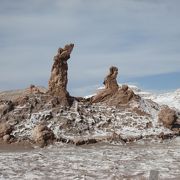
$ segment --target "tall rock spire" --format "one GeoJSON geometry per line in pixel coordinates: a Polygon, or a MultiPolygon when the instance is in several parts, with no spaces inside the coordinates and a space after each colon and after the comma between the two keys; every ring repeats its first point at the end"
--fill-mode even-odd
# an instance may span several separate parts
{"type": "Polygon", "coordinates": [[[51,76],[50,76],[48,88],[49,90],[48,92],[52,95],[58,97],[62,105],[69,105],[69,98],[70,98],[69,94],[67,90],[68,76],[67,72],[68,70],[68,64],[67,62],[73,49],[74,45],[75,44],[68,44],[63,48],[59,48],[56,56],[54,56],[54,62],[51,71],[51,76]]]}

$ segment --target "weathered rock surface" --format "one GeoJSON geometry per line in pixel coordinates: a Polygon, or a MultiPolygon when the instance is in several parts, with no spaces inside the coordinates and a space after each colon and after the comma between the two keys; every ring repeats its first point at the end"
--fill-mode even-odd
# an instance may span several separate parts
{"type": "Polygon", "coordinates": [[[32,138],[35,142],[36,143],[41,146],[42,146],[42,147],[52,143],[55,138],[53,131],[45,125],[44,124],[40,124],[38,125],[33,129],[32,134],[32,138]]]}
{"type": "Polygon", "coordinates": [[[6,135],[10,135],[13,129],[12,126],[11,127],[8,123],[4,122],[1,122],[0,125],[0,138],[2,138],[6,135]]]}
{"type": "MultiPolygon", "coordinates": [[[[1,117],[2,121],[13,125],[13,130],[10,135],[16,140],[24,141],[35,142],[41,146],[44,146],[52,142],[53,142],[54,136],[56,137],[55,141],[61,141],[65,143],[70,143],[78,145],[98,142],[102,141],[106,141],[110,142],[115,141],[122,143],[120,141],[127,142],[135,141],[141,138],[154,138],[163,132],[165,136],[169,137],[168,134],[171,134],[172,137],[178,133],[164,127],[161,123],[158,122],[158,114],[160,107],[155,103],[145,100],[136,101],[132,100],[128,105],[114,107],[116,106],[109,106],[105,103],[90,104],[89,102],[74,102],[71,107],[62,106],[59,102],[58,98],[45,94],[32,94],[25,97],[19,103],[15,103],[14,109],[1,117]],[[112,138],[112,133],[117,134],[117,138],[112,138]],[[49,96],[53,98],[48,99],[49,96]],[[138,109],[135,110],[136,106],[138,109]]],[[[118,91],[123,91],[125,92],[131,89],[124,85],[122,89],[121,86],[118,91]]],[[[4,136],[3,140],[9,139],[9,136],[4,136]]],[[[113,97],[112,101],[113,105],[115,101],[113,97]]]]}
{"type": "Polygon", "coordinates": [[[163,107],[159,113],[158,116],[160,122],[162,122],[165,127],[171,128],[174,123],[175,123],[177,118],[176,113],[176,111],[172,109],[171,109],[167,106],[165,107],[163,107]]]}
{"type": "Polygon", "coordinates": [[[60,104],[65,105],[69,105],[70,103],[70,96],[67,90],[68,77],[67,73],[68,69],[68,64],[67,62],[73,49],[74,45],[75,44],[68,44],[63,48],[59,48],[58,51],[57,55],[54,58],[54,62],[51,70],[51,74],[49,82],[49,93],[54,96],[57,96],[60,100],[60,104]]]}
{"type": "Polygon", "coordinates": [[[123,104],[127,104],[130,100],[134,99],[138,99],[138,96],[134,94],[134,92],[126,85],[121,86],[123,87],[119,87],[116,79],[117,77],[118,72],[118,68],[116,67],[111,67],[110,70],[109,74],[107,76],[104,81],[105,89],[104,89],[98,93],[93,97],[92,98],[91,102],[94,103],[104,102],[105,103],[108,105],[112,105],[117,106],[123,104]]]}
{"type": "Polygon", "coordinates": [[[113,66],[111,68],[110,66],[109,73],[106,77],[103,83],[105,85],[105,89],[99,92],[96,96],[92,97],[92,103],[95,103],[102,102],[110,97],[115,93],[117,92],[119,87],[117,83],[117,80],[116,80],[118,72],[118,68],[113,66]]]}
{"type": "Polygon", "coordinates": [[[140,98],[139,96],[135,95],[133,91],[130,89],[129,88],[127,85],[123,85],[122,88],[118,88],[120,89],[109,98],[106,100],[105,101],[106,104],[115,106],[126,105],[132,100],[134,100],[138,101],[140,98]]]}

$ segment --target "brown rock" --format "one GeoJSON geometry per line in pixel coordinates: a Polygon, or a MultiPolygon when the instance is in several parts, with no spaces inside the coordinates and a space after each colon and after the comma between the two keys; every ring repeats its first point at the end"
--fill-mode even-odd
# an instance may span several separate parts
{"type": "MultiPolygon", "coordinates": [[[[126,84],[125,87],[120,88],[116,94],[115,93],[112,99],[113,99],[114,101],[114,105],[125,104],[126,104],[131,100],[137,98],[138,98],[130,88],[129,90],[129,88],[126,84]]],[[[113,106],[113,101],[111,100],[110,104],[111,103],[113,106]]]]}
{"type": "Polygon", "coordinates": [[[5,142],[9,142],[9,141],[11,137],[9,134],[7,134],[3,136],[3,141],[5,142]]]}
{"type": "Polygon", "coordinates": [[[166,106],[164,107],[160,110],[160,111],[158,115],[159,121],[162,122],[165,127],[170,128],[171,128],[174,123],[175,123],[177,118],[176,113],[177,112],[171,109],[167,106],[166,106]]]}
{"type": "Polygon", "coordinates": [[[55,138],[55,136],[52,130],[45,125],[44,124],[40,124],[38,125],[33,129],[32,133],[32,137],[35,142],[36,143],[40,145],[42,147],[43,147],[51,143],[52,143],[55,138]]]}
{"type": "Polygon", "coordinates": [[[41,93],[41,92],[38,87],[37,87],[34,85],[30,85],[29,90],[31,95],[32,94],[37,94],[41,93]]]}
{"type": "Polygon", "coordinates": [[[69,105],[70,98],[69,94],[67,90],[68,77],[67,76],[68,66],[67,61],[70,57],[70,55],[73,49],[74,45],[75,44],[68,44],[70,45],[66,45],[63,49],[61,48],[58,49],[58,53],[57,54],[54,58],[54,62],[51,70],[51,74],[49,82],[49,91],[48,91],[51,95],[56,96],[60,99],[60,104],[65,105],[69,105]]]}
{"type": "Polygon", "coordinates": [[[110,66],[109,73],[106,77],[103,83],[105,85],[105,89],[97,94],[96,96],[92,97],[91,102],[94,103],[102,102],[109,98],[110,97],[115,93],[117,92],[119,87],[117,83],[117,80],[116,80],[118,72],[118,68],[113,66],[111,68],[110,66]]]}
{"type": "Polygon", "coordinates": [[[1,101],[0,102],[0,115],[4,115],[13,110],[14,108],[14,103],[13,102],[8,100],[9,101],[3,100],[1,101]]]}
{"type": "Polygon", "coordinates": [[[116,67],[111,67],[110,70],[109,74],[107,76],[104,81],[105,89],[97,94],[96,96],[92,97],[91,102],[94,103],[103,102],[109,105],[116,106],[118,106],[122,104],[126,104],[133,99],[137,99],[140,98],[136,95],[134,93],[127,85],[123,85],[120,89],[119,87],[116,80],[118,72],[118,68],[116,67]]]}
{"type": "Polygon", "coordinates": [[[0,138],[1,138],[6,135],[9,135],[12,131],[13,130],[12,126],[11,126],[5,122],[1,122],[0,125],[0,138]]]}
{"type": "Polygon", "coordinates": [[[105,89],[109,89],[113,91],[117,91],[119,87],[117,83],[117,80],[116,80],[118,72],[118,68],[113,66],[111,68],[110,66],[109,73],[105,79],[103,84],[105,85],[105,89]]]}

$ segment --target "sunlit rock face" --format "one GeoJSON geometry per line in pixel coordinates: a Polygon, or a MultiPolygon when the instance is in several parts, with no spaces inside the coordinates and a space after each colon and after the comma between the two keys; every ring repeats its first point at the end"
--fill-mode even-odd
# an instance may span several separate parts
{"type": "Polygon", "coordinates": [[[68,64],[67,62],[69,58],[74,46],[74,44],[68,44],[63,48],[59,48],[56,56],[54,56],[54,62],[51,70],[51,74],[49,82],[49,93],[54,96],[56,96],[59,98],[60,102],[60,104],[65,105],[69,105],[70,102],[69,101],[70,96],[67,90],[68,76],[67,71],[68,73],[68,64]]]}

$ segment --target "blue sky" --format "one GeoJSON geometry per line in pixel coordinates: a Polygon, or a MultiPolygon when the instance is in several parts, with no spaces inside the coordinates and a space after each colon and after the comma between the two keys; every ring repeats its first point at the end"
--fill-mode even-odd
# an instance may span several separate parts
{"type": "Polygon", "coordinates": [[[72,95],[85,95],[93,92],[97,87],[102,85],[103,80],[107,73],[110,66],[113,65],[119,67],[119,74],[118,79],[119,83],[132,83],[144,88],[156,91],[165,91],[180,88],[180,0],[15,0],[0,0],[0,90],[24,88],[32,84],[39,85],[47,87],[49,77],[53,58],[58,48],[72,42],[75,46],[69,61],[69,80],[68,89],[72,95]]]}

